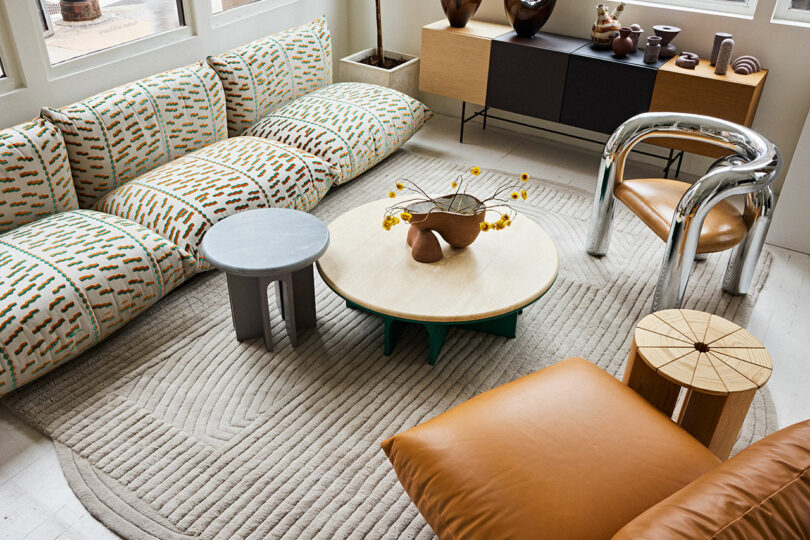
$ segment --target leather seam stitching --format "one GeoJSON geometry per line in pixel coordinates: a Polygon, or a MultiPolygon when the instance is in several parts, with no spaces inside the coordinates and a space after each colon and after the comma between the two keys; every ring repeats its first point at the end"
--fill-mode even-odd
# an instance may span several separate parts
{"type": "Polygon", "coordinates": [[[770,500],[779,493],[799,480],[810,470],[810,465],[808,465],[791,480],[780,487],[775,491],[766,497],[759,501],[756,505],[751,507],[743,513],[717,531],[712,536],[713,538],[722,533],[734,524],[742,519],[755,509],[760,508],[766,502],[770,500]]]}

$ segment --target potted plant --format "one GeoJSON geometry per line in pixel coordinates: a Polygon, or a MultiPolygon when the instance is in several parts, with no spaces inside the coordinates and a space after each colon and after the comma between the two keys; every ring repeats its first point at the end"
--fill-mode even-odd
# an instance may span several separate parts
{"type": "Polygon", "coordinates": [[[418,97],[419,58],[415,56],[384,50],[383,43],[381,12],[381,0],[375,0],[376,6],[377,46],[356,53],[341,59],[340,64],[341,80],[346,81],[352,81],[369,83],[387,87],[400,91],[414,97],[418,97]]]}

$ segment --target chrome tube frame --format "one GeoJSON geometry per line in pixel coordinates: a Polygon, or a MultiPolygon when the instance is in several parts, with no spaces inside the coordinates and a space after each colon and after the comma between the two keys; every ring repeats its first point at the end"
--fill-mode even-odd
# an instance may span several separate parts
{"type": "Polygon", "coordinates": [[[622,181],[626,159],[633,147],[648,138],[663,137],[694,140],[726,148],[732,155],[715,163],[706,174],[686,191],[674,213],[652,305],[652,311],[680,307],[696,252],[703,221],[711,208],[724,199],[736,195],[746,195],[744,215],[749,228],[745,239],[733,249],[724,278],[723,289],[732,294],[745,294],[750,286],[758,258],[761,252],[773,212],[774,199],[771,184],[781,173],[782,161],[779,150],[769,141],[754,131],[738,124],[706,116],[676,113],[643,113],[628,120],[612,134],[602,155],[587,238],[587,252],[594,256],[602,256],[607,252],[615,206],[614,189],[622,181]]]}

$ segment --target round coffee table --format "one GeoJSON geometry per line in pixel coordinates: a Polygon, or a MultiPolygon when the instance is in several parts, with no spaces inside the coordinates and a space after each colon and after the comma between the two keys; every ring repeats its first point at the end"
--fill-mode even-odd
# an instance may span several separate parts
{"type": "Polygon", "coordinates": [[[351,306],[380,316],[384,319],[385,355],[390,354],[405,322],[425,325],[429,335],[429,364],[435,364],[449,328],[455,326],[514,338],[519,313],[542,296],[555,281],[558,270],[558,254],[554,242],[541,227],[525,215],[518,215],[510,228],[501,231],[483,232],[469,248],[455,249],[442,242],[444,259],[428,265],[413,260],[406,242],[408,226],[404,223],[386,232],[381,226],[384,209],[392,203],[389,198],[360,206],[340,216],[329,225],[331,244],[316,265],[324,281],[351,306]]]}
{"type": "Polygon", "coordinates": [[[239,341],[263,336],[267,350],[272,350],[272,343],[267,288],[270,283],[277,282],[276,297],[292,345],[296,346],[299,333],[316,325],[316,309],[312,265],[324,252],[329,244],[329,232],[324,224],[314,216],[296,210],[276,208],[248,210],[228,217],[217,223],[204,235],[200,251],[212,265],[226,272],[234,328],[239,341]]]}
{"type": "Polygon", "coordinates": [[[772,369],[771,359],[765,347],[745,329],[721,317],[698,311],[682,309],[671,309],[653,313],[645,317],[637,324],[624,378],[624,382],[669,417],[673,415],[681,388],[687,388],[686,397],[677,416],[678,423],[722,459],[729,456],[755,394],[769,379],[772,369]]]}

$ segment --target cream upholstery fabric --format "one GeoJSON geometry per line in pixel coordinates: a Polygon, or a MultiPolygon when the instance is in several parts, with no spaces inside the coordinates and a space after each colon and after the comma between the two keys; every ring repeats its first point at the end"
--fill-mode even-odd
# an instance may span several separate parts
{"type": "Polygon", "coordinates": [[[35,120],[0,131],[0,232],[8,231],[20,225],[60,212],[78,208],[77,196],[73,184],[64,140],[53,124],[42,119],[35,120]]]}
{"type": "Polygon", "coordinates": [[[44,108],[41,113],[62,130],[67,146],[80,206],[86,209],[107,192],[152,169],[202,147],[227,137],[227,129],[224,94],[216,73],[203,62],[166,72],[106,91],[77,103],[57,109],[44,108]]]}
{"type": "Polygon", "coordinates": [[[187,155],[137,178],[114,190],[96,204],[96,209],[130,219],[155,231],[198,259],[198,271],[210,268],[199,253],[199,246],[206,231],[218,221],[243,210],[266,207],[285,207],[308,211],[325,195],[333,180],[334,169],[318,157],[278,142],[254,137],[235,137],[215,144],[187,155]]]}
{"type": "Polygon", "coordinates": [[[185,252],[146,228],[121,218],[87,210],[74,210],[47,217],[0,235],[0,297],[2,304],[0,315],[0,396],[42,375],[97,343],[157,301],[190,275],[195,261],[185,252]]]}
{"type": "Polygon", "coordinates": [[[321,17],[311,23],[258,40],[218,56],[211,56],[206,60],[216,71],[222,81],[227,101],[228,130],[231,137],[241,134],[257,120],[270,111],[314,90],[323,87],[332,82],[332,57],[331,40],[325,17],[321,17]]]}
{"type": "Polygon", "coordinates": [[[319,156],[340,169],[336,184],[345,183],[370,168],[395,151],[417,131],[433,115],[425,105],[402,93],[388,88],[362,83],[338,83],[306,95],[266,115],[247,131],[246,135],[265,137],[287,143],[319,156]]]}

